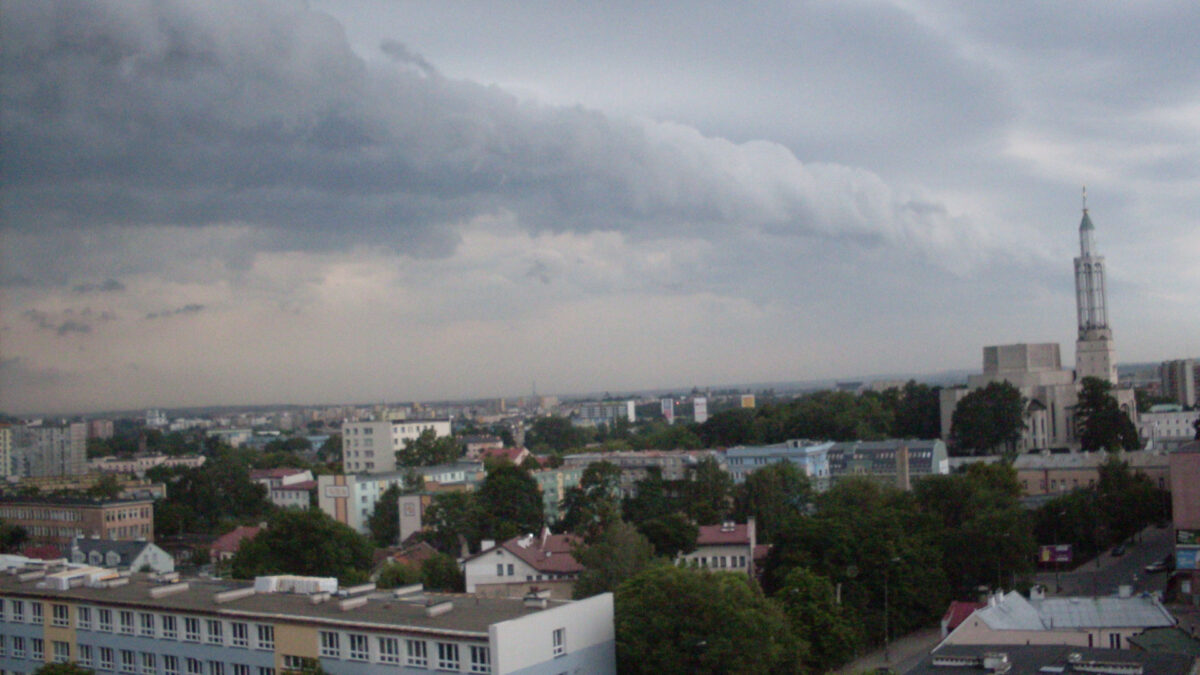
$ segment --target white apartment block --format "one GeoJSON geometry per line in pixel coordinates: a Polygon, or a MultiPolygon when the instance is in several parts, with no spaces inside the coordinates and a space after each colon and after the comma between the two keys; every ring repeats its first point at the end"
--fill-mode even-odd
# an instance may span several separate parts
{"type": "Polygon", "coordinates": [[[452,435],[450,419],[412,420],[398,420],[346,422],[342,426],[343,460],[344,470],[348,473],[387,473],[397,470],[395,453],[403,449],[407,441],[414,440],[426,431],[433,430],[438,437],[446,437],[452,435]]]}

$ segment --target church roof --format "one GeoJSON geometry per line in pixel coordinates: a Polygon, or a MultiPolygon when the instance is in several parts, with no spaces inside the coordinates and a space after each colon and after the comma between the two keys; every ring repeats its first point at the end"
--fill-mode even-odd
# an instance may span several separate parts
{"type": "Polygon", "coordinates": [[[1083,215],[1080,226],[1080,231],[1091,230],[1095,230],[1094,226],[1090,218],[1088,211],[1084,209],[1083,215]]]}

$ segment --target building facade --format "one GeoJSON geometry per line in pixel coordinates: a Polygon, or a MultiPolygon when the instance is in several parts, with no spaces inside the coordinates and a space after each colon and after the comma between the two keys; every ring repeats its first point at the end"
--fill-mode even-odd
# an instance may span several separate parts
{"type": "Polygon", "coordinates": [[[694,469],[704,458],[712,458],[725,469],[725,459],[723,453],[711,450],[675,451],[645,450],[641,451],[593,452],[564,455],[563,467],[579,468],[583,469],[593,462],[608,462],[617,466],[621,471],[619,485],[622,496],[633,496],[636,492],[636,484],[647,477],[653,471],[659,471],[662,479],[668,481],[676,481],[686,478],[689,470],[694,469]]]}
{"type": "Polygon", "coordinates": [[[86,472],[86,451],[87,425],[83,423],[72,423],[61,425],[16,425],[12,427],[12,444],[10,452],[13,475],[32,477],[76,476],[86,472]]]}
{"type": "Polygon", "coordinates": [[[405,448],[405,442],[415,440],[425,431],[433,431],[437,437],[451,436],[451,421],[447,419],[413,420],[396,419],[394,420],[346,422],[342,428],[343,458],[344,469],[348,473],[366,473],[373,474],[394,472],[397,468],[395,453],[405,448]]]}
{"type": "Polygon", "coordinates": [[[831,480],[835,482],[845,477],[858,476],[872,479],[905,491],[911,489],[913,482],[924,476],[949,473],[949,459],[946,445],[942,440],[889,439],[880,441],[855,441],[834,443],[827,452],[831,480]]]}
{"type": "Polygon", "coordinates": [[[1200,602],[1200,441],[1195,441],[1169,454],[1173,522],[1176,539],[1175,553],[1177,574],[1180,578],[1180,593],[1194,602],[1200,602]]]}
{"type": "Polygon", "coordinates": [[[1183,359],[1163,362],[1159,368],[1160,385],[1162,394],[1173,399],[1183,407],[1194,408],[1197,402],[1196,387],[1197,374],[1198,370],[1195,359],[1183,359]]]}
{"type": "Polygon", "coordinates": [[[166,675],[268,675],[315,666],[340,675],[447,673],[550,675],[564,672],[615,674],[615,644],[611,593],[576,602],[560,602],[537,597],[525,599],[464,598],[415,592],[409,595],[373,594],[373,584],[353,589],[327,589],[302,578],[260,578],[253,584],[209,580],[163,583],[144,575],[121,578],[91,567],[57,571],[53,569],[3,575],[0,584],[0,670],[26,674],[46,663],[72,661],[101,673],[162,673],[166,675]],[[294,580],[291,591],[274,590],[270,580],[294,580]]]}
{"type": "Polygon", "coordinates": [[[822,492],[829,487],[830,471],[828,452],[833,446],[833,442],[820,443],[803,440],[789,440],[782,443],[759,446],[736,446],[725,451],[725,459],[728,470],[736,484],[744,483],[748,475],[761,468],[774,463],[791,462],[801,469],[809,479],[814,489],[822,492]]]}
{"type": "Polygon", "coordinates": [[[30,542],[68,547],[73,539],[81,537],[121,540],[154,540],[153,499],[110,500],[60,497],[1,497],[0,502],[0,518],[7,523],[23,527],[28,533],[30,542]]]}

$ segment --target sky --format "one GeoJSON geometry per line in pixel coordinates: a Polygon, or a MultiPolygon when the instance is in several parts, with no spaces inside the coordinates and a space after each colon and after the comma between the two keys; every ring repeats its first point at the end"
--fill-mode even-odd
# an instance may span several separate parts
{"type": "Polygon", "coordinates": [[[1077,255],[1082,185],[1108,272],[1110,316],[1120,362],[1145,362],[1200,355],[1200,3],[851,1],[840,2],[471,2],[210,0],[9,0],[0,20],[0,412],[62,414],[149,407],[430,400],[558,393],[825,379],[980,368],[982,346],[1020,342],[1058,342],[1069,367],[1076,337],[1072,258],[1077,255]]]}

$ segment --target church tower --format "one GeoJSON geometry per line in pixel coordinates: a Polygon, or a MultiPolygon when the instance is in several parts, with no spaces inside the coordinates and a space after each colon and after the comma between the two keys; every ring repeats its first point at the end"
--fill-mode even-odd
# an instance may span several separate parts
{"type": "Polygon", "coordinates": [[[1080,245],[1080,256],[1074,259],[1077,304],[1078,337],[1076,347],[1076,378],[1080,379],[1091,376],[1110,381],[1114,386],[1118,383],[1116,367],[1115,349],[1108,321],[1104,263],[1104,258],[1096,253],[1094,237],[1094,226],[1090,218],[1086,204],[1086,187],[1083,191],[1083,216],[1079,227],[1080,245]]]}

